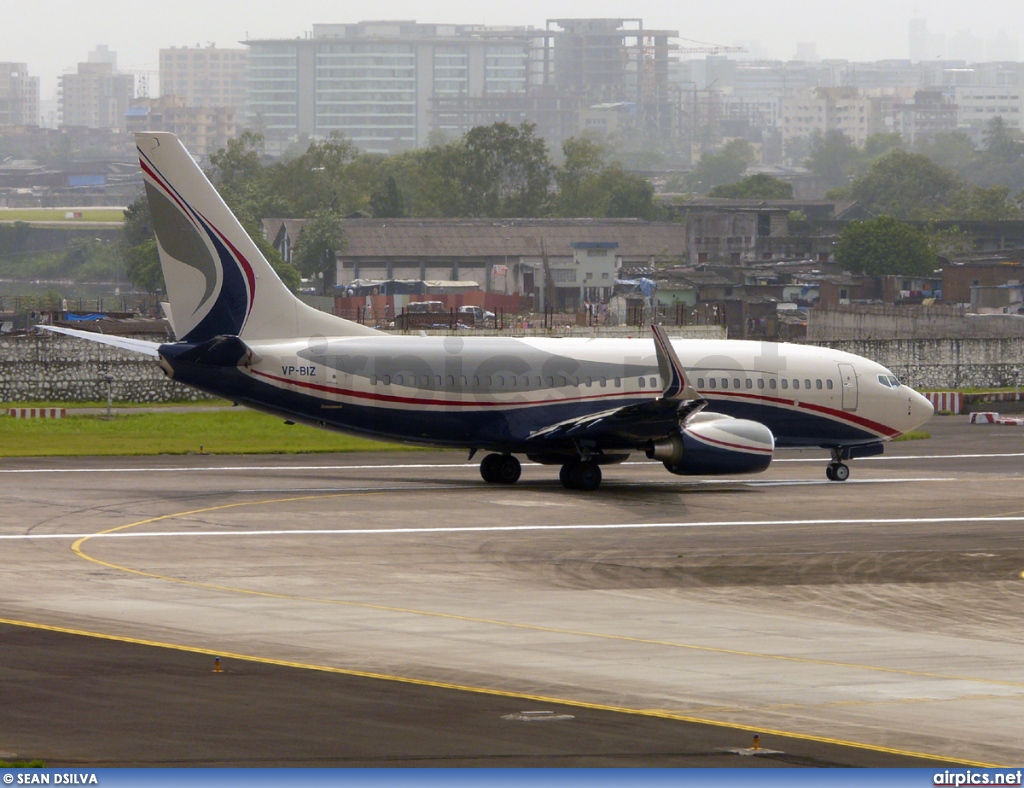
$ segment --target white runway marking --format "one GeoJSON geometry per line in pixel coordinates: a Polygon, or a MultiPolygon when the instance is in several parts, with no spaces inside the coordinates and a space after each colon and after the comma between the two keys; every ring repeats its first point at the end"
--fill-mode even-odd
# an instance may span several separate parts
{"type": "Polygon", "coordinates": [[[0,540],[107,539],[206,537],[307,536],[408,535],[447,533],[499,533],[557,531],[637,530],[650,529],[779,526],[880,525],[914,525],[1000,523],[1024,522],[1024,515],[1001,516],[910,518],[878,518],[710,521],[606,524],[521,525],[418,527],[367,529],[284,529],[240,531],[128,531],[105,533],[0,535],[0,540]]]}
{"type": "MultiPolygon", "coordinates": [[[[125,467],[0,469],[0,474],[83,473],[192,473],[213,471],[224,472],[269,471],[320,471],[402,469],[478,469],[479,465],[475,463],[442,463],[347,465],[236,465],[214,466],[160,466],[149,468],[125,467]]],[[[954,460],[988,458],[1009,458],[1024,457],[1024,452],[1014,453],[885,456],[855,459],[851,461],[856,465],[879,461],[929,460],[954,460]]],[[[805,458],[775,458],[772,463],[827,463],[828,457],[824,453],[820,456],[805,458]]],[[[621,464],[625,466],[661,466],[659,461],[634,461],[621,464]]],[[[545,467],[534,463],[524,462],[522,467],[545,467]]]]}

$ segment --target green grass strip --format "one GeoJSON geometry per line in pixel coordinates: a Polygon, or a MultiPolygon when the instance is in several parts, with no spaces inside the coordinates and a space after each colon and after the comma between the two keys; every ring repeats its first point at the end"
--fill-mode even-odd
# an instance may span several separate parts
{"type": "Polygon", "coordinates": [[[49,222],[63,221],[74,222],[124,222],[124,209],[96,208],[70,209],[66,208],[53,209],[39,208],[30,208],[28,209],[0,209],[0,221],[49,222]],[[70,219],[65,218],[67,212],[82,213],[81,217],[77,217],[70,219]]]}
{"type": "Polygon", "coordinates": [[[53,456],[109,456],[205,453],[218,454],[274,454],[409,450],[409,447],[383,443],[300,425],[286,425],[278,418],[240,408],[232,411],[176,413],[158,412],[117,416],[109,420],[99,416],[78,416],[61,419],[18,419],[0,415],[0,457],[53,456]]]}

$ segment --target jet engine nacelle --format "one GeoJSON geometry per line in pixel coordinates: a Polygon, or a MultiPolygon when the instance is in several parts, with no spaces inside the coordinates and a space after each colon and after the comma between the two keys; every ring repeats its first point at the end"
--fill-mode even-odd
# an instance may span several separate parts
{"type": "Polygon", "coordinates": [[[645,452],[649,458],[661,460],[669,471],[678,475],[715,475],[753,473],[764,471],[769,467],[774,452],[774,436],[768,428],[759,422],[720,416],[712,419],[695,420],[663,440],[652,442],[645,452]]]}

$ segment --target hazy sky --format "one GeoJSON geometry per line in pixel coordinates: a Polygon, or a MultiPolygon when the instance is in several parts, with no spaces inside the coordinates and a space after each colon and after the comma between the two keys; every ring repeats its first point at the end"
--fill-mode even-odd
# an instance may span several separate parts
{"type": "Polygon", "coordinates": [[[1001,30],[1024,44],[1024,2],[1018,0],[854,0],[841,3],[806,0],[594,0],[583,2],[563,0],[492,0],[483,4],[443,0],[426,3],[409,0],[379,0],[373,4],[313,0],[181,0],[152,3],[122,0],[0,0],[0,61],[26,62],[31,74],[40,76],[43,98],[55,95],[57,75],[76,68],[98,44],[106,44],[117,53],[121,70],[157,70],[159,48],[213,43],[229,48],[246,38],[301,37],[316,23],[356,22],[365,19],[408,19],[425,22],[544,26],[547,18],[586,17],[641,17],[646,27],[678,30],[682,37],[726,45],[759,40],[771,58],[788,59],[794,56],[797,42],[816,42],[819,57],[870,60],[908,57],[908,23],[914,17],[927,20],[929,32],[953,36],[966,29],[980,39],[995,38],[1001,30]]]}

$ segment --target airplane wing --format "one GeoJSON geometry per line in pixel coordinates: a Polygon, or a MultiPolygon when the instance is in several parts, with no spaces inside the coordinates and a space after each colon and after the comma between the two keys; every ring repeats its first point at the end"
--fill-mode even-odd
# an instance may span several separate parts
{"type": "Polygon", "coordinates": [[[664,437],[701,410],[706,404],[692,385],[661,326],[652,325],[659,369],[663,383],[662,396],[655,400],[608,410],[548,426],[531,434],[528,438],[539,443],[566,439],[575,440],[612,439],[622,441],[640,441],[664,437]]]}
{"type": "Polygon", "coordinates": [[[61,327],[40,325],[38,328],[57,333],[75,337],[102,344],[110,345],[122,349],[144,354],[155,358],[159,357],[158,349],[162,343],[148,341],[73,329],[61,327]]]}

